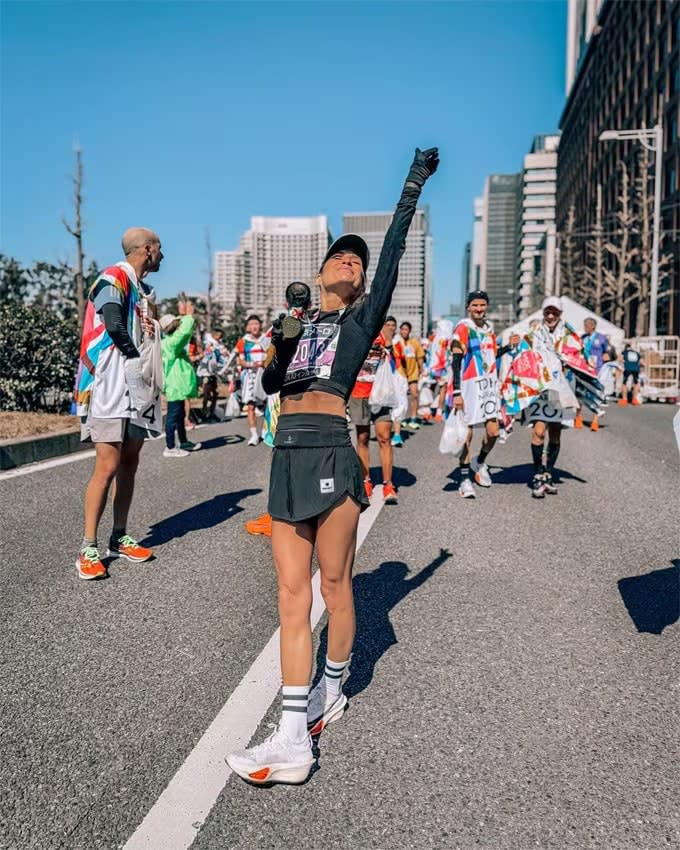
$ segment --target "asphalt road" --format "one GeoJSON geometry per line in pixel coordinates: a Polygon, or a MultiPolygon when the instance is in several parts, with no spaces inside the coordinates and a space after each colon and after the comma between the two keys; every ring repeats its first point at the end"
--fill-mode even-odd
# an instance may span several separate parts
{"type": "MultiPolygon", "coordinates": [[[[439,426],[426,427],[397,452],[400,504],[382,509],[358,554],[355,584],[359,631],[347,690],[351,708],[320,738],[318,767],[304,787],[251,788],[232,775],[194,841],[195,850],[314,848],[524,850],[530,848],[592,848],[648,850],[680,846],[680,560],[678,454],[671,423],[676,407],[650,404],[640,409],[609,409],[601,432],[567,432],[559,464],[562,480],[559,495],[536,503],[529,495],[529,433],[521,428],[491,455],[495,485],[472,502],[460,500],[450,458],[438,454],[439,426]]],[[[130,530],[153,545],[157,558],[146,566],[113,561],[108,581],[81,582],[73,565],[81,533],[82,496],[93,464],[89,458],[0,482],[0,847],[25,850],[120,848],[128,840],[241,680],[277,626],[275,585],[267,539],[246,536],[242,522],[265,510],[269,449],[246,447],[244,420],[196,430],[206,449],[183,460],[163,460],[161,440],[144,447],[130,530]]],[[[260,724],[255,740],[262,740],[278,711],[276,702],[260,724]]],[[[111,527],[108,509],[102,521],[102,543],[111,527]]]]}

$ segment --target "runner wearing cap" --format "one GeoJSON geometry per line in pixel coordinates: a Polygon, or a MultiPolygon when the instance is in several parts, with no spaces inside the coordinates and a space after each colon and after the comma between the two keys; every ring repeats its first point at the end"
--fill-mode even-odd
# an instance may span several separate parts
{"type": "Polygon", "coordinates": [[[497,357],[505,351],[499,352],[495,333],[486,318],[489,300],[486,291],[476,290],[469,293],[466,300],[468,316],[455,327],[451,345],[452,357],[452,374],[449,391],[453,398],[453,411],[462,413],[468,428],[467,441],[459,457],[461,481],[459,491],[462,498],[475,498],[475,491],[470,478],[471,470],[477,484],[482,487],[490,487],[492,483],[486,460],[499,435],[499,415],[500,401],[496,367],[497,357]],[[485,432],[479,454],[471,460],[471,446],[474,426],[484,426],[485,432]]]}
{"type": "MultiPolygon", "coordinates": [[[[584,353],[587,361],[595,370],[599,374],[607,358],[609,349],[609,342],[606,336],[596,330],[597,324],[596,318],[589,317],[584,320],[584,333],[581,338],[584,348],[584,353]]],[[[599,431],[599,416],[595,414],[590,425],[591,431],[599,431]]],[[[583,424],[580,408],[575,421],[575,427],[580,428],[583,424]]]]}
{"type": "Polygon", "coordinates": [[[345,412],[348,397],[368,352],[382,326],[397,281],[399,261],[422,188],[439,163],[437,149],[417,150],[384,242],[370,294],[364,298],[369,251],[361,237],[347,234],[330,246],[317,277],[321,310],[300,320],[287,316],[272,337],[275,352],[262,377],[266,393],[280,392],[282,401],[272,462],[268,509],[272,517],[272,551],[278,577],[283,701],[280,727],[263,743],[227,756],[231,769],[246,780],[257,784],[277,782],[300,783],[306,781],[314,761],[310,733],[319,733],[326,724],[342,716],[347,701],[341,690],[342,676],[348,665],[355,631],[352,576],[359,513],[368,506],[359,460],[351,444],[345,412]],[[309,689],[313,658],[310,622],[312,556],[316,546],[322,593],[328,613],[328,652],[324,674],[310,696],[309,689]]]}

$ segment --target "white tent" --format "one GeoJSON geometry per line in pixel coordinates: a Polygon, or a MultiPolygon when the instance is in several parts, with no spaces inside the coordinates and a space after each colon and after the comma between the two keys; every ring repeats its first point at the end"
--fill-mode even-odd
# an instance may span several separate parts
{"type": "MultiPolygon", "coordinates": [[[[624,330],[582,306],[568,297],[562,295],[563,307],[564,305],[563,319],[575,329],[580,335],[584,333],[584,319],[593,317],[597,323],[596,330],[604,334],[617,351],[622,351],[625,337],[624,330]]],[[[500,336],[504,344],[508,342],[510,335],[515,334],[523,335],[528,332],[532,321],[542,319],[542,310],[539,309],[524,319],[512,326],[504,330],[500,336]]]]}

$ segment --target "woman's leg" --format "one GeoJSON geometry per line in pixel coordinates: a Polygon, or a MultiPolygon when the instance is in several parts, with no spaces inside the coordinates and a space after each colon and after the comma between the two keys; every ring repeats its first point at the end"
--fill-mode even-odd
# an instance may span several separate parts
{"type": "Polygon", "coordinates": [[[253,402],[249,402],[247,406],[247,420],[249,428],[252,430],[256,428],[256,420],[255,405],[253,402]]]}
{"type": "Polygon", "coordinates": [[[184,415],[184,411],[185,401],[169,401],[167,407],[165,432],[167,449],[171,449],[175,448],[175,432],[177,428],[178,422],[184,415]]]}
{"type": "Polygon", "coordinates": [[[356,450],[360,463],[362,469],[362,473],[365,479],[370,478],[370,456],[369,452],[370,434],[370,426],[365,426],[356,426],[357,439],[356,450]]]}
{"type": "Polygon", "coordinates": [[[534,467],[534,475],[540,474],[543,470],[543,452],[544,440],[546,429],[546,423],[541,421],[537,421],[533,423],[531,443],[532,451],[532,456],[534,467]]]}
{"type": "Polygon", "coordinates": [[[393,457],[393,449],[391,444],[392,420],[382,420],[374,422],[376,437],[379,445],[381,466],[383,475],[383,483],[391,483],[392,479],[393,457]]]}
{"type": "Polygon", "coordinates": [[[317,553],[320,567],[321,591],[328,613],[328,658],[339,663],[349,659],[355,635],[355,614],[352,590],[352,571],[356,548],[356,540],[360,511],[359,505],[347,495],[344,500],[319,518],[316,539],[317,553]]]}
{"type": "Polygon", "coordinates": [[[311,566],[316,530],[312,524],[304,522],[290,523],[274,519],[272,523],[272,552],[278,580],[278,603],[281,628],[280,649],[283,684],[289,686],[309,686],[312,668],[312,640],[310,617],[312,601],[311,578],[311,566]]]}

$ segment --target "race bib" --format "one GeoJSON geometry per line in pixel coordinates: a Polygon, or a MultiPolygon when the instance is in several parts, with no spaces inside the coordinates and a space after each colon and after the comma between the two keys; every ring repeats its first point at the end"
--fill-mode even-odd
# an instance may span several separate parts
{"type": "Polygon", "coordinates": [[[530,422],[540,421],[547,422],[563,422],[563,408],[546,399],[545,395],[541,395],[527,406],[525,414],[525,421],[530,422]]]}
{"type": "Polygon", "coordinates": [[[480,424],[490,420],[497,419],[499,415],[500,402],[498,381],[496,375],[489,375],[467,379],[463,382],[462,393],[465,411],[465,422],[469,425],[480,424]]]}
{"type": "Polygon", "coordinates": [[[130,417],[130,423],[145,431],[147,439],[157,436],[161,433],[162,429],[161,396],[160,392],[157,392],[153,400],[145,407],[140,411],[132,411],[130,417]]]}
{"type": "Polygon", "coordinates": [[[334,323],[306,324],[304,331],[297,348],[295,355],[288,368],[285,380],[285,385],[315,378],[330,378],[333,364],[335,359],[340,331],[340,325],[334,323]]]}

